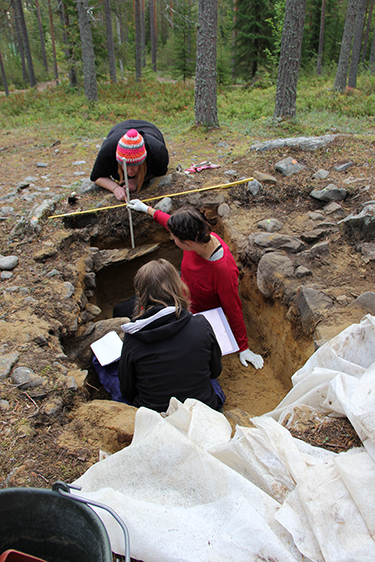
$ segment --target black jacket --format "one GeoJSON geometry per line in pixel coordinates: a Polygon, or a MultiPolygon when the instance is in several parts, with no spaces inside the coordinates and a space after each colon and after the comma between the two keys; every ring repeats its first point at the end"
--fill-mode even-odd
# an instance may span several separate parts
{"type": "Polygon", "coordinates": [[[118,169],[118,164],[116,158],[116,151],[118,142],[127,131],[133,128],[137,130],[144,138],[147,154],[146,162],[147,164],[147,171],[146,178],[149,177],[161,176],[166,174],[169,161],[169,156],[162,133],[156,126],[146,121],[130,119],[126,121],[119,123],[111,129],[103,143],[98,154],[91,173],[90,179],[94,182],[101,177],[111,177],[115,180],[119,180],[118,169]]]}
{"type": "MultiPolygon", "coordinates": [[[[167,410],[171,396],[183,402],[186,398],[195,398],[213,408],[218,409],[218,402],[210,380],[219,376],[221,372],[221,351],[211,325],[203,315],[193,315],[184,309],[179,319],[174,312],[154,320],[148,325],[133,334],[125,333],[118,373],[122,395],[137,407],[144,406],[160,412],[167,410]]],[[[148,311],[139,318],[140,320],[152,317],[164,307],[158,306],[148,311]]]]}

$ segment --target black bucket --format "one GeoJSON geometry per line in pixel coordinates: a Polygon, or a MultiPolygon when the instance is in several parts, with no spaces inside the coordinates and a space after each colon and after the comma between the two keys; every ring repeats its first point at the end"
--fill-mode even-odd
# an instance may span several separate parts
{"type": "Polygon", "coordinates": [[[88,505],[76,501],[51,490],[34,488],[11,488],[0,490],[0,554],[9,549],[14,549],[50,562],[112,562],[112,554],[109,539],[105,528],[100,518],[88,505]]]}

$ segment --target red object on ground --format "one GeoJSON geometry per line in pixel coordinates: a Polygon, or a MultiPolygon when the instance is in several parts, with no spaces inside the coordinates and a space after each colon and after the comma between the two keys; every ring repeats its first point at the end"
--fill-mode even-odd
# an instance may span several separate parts
{"type": "Polygon", "coordinates": [[[47,562],[44,560],[27,554],[11,549],[4,552],[0,556],[0,562],[47,562]]]}

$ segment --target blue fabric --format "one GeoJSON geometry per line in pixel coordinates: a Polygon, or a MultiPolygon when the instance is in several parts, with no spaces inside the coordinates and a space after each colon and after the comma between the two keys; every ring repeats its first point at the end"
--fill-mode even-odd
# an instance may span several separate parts
{"type": "Polygon", "coordinates": [[[106,391],[110,393],[112,400],[121,402],[133,405],[123,397],[120,390],[120,385],[118,375],[118,371],[119,361],[116,361],[110,364],[105,366],[101,366],[94,353],[93,358],[93,365],[98,375],[101,384],[102,384],[106,391]]]}
{"type": "Polygon", "coordinates": [[[224,403],[226,399],[226,397],[224,393],[218,380],[216,379],[211,379],[211,383],[213,387],[214,391],[218,398],[218,405],[219,407],[223,406],[224,403]]]}

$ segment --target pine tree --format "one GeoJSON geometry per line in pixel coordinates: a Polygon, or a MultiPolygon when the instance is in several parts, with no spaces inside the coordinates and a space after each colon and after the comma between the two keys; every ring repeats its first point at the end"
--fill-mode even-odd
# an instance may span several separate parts
{"type": "Polygon", "coordinates": [[[234,24],[235,36],[235,43],[234,47],[236,64],[236,74],[247,80],[253,78],[261,64],[267,64],[267,57],[265,53],[266,49],[272,52],[273,48],[272,31],[270,20],[275,16],[274,3],[269,0],[237,0],[237,16],[234,24]]]}

